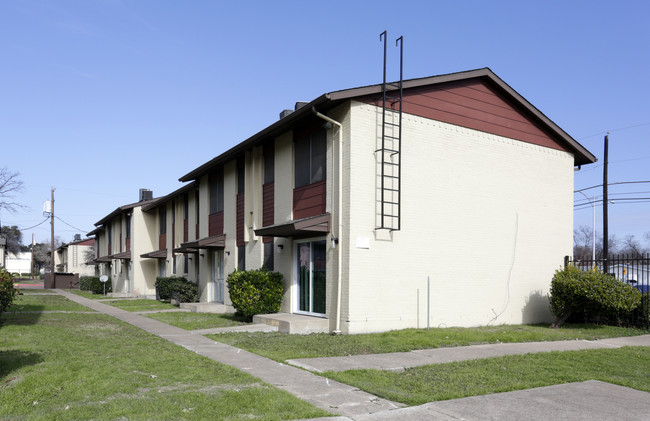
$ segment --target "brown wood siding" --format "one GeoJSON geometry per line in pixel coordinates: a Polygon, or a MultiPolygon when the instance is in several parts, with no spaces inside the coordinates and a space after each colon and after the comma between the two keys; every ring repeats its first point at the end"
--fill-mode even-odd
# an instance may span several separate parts
{"type": "Polygon", "coordinates": [[[200,229],[200,224],[197,223],[195,229],[195,239],[199,239],[200,229]]]}
{"type": "MultiPolygon", "coordinates": [[[[209,236],[220,235],[218,234],[223,234],[224,226],[224,215],[222,211],[209,215],[209,236]]],[[[197,238],[199,238],[199,234],[198,225],[197,226],[197,238]]]]}
{"type": "Polygon", "coordinates": [[[124,251],[128,251],[127,252],[131,250],[131,243],[130,238],[126,238],[125,242],[126,250],[124,251]]]}
{"type": "Polygon", "coordinates": [[[245,245],[244,238],[244,232],[245,226],[244,219],[244,209],[245,193],[239,193],[236,197],[236,243],[237,247],[245,245]]]}
{"type": "Polygon", "coordinates": [[[159,245],[158,249],[161,250],[166,249],[166,234],[160,234],[159,237],[159,245]]]}
{"type": "MultiPolygon", "coordinates": [[[[504,99],[487,85],[477,78],[463,81],[412,89],[404,92],[403,112],[460,126],[559,150],[568,151],[560,142],[549,135],[517,108],[504,99]]],[[[363,100],[371,104],[381,106],[381,98],[374,97],[363,100]]]]}
{"type": "Polygon", "coordinates": [[[326,208],[326,181],[322,181],[313,184],[294,189],[293,194],[293,219],[295,220],[323,214],[326,208]]]}
{"type": "Polygon", "coordinates": [[[188,242],[189,234],[189,223],[188,219],[184,219],[183,226],[183,242],[188,242]]]}
{"type": "MultiPolygon", "coordinates": [[[[263,208],[262,225],[265,226],[274,225],[274,182],[270,182],[263,185],[263,208]]],[[[263,242],[272,242],[274,237],[263,237],[263,242]]]]}

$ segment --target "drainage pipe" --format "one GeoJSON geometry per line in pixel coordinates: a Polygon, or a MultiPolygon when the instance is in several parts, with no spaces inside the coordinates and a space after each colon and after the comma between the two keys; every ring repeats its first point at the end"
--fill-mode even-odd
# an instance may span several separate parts
{"type": "Polygon", "coordinates": [[[340,326],[341,314],[341,295],[342,273],[342,254],[340,241],[342,233],[342,142],[342,124],[331,118],[316,111],[315,107],[312,107],[312,111],[320,118],[338,127],[338,171],[337,180],[338,184],[337,195],[337,210],[338,228],[336,233],[337,237],[333,237],[332,239],[337,248],[337,283],[336,316],[336,325],[335,329],[332,333],[336,335],[341,334],[340,326]]]}

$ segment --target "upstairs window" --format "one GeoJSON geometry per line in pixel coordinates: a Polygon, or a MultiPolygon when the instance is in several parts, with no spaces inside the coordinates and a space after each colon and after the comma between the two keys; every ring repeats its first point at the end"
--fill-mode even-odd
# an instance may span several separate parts
{"type": "Polygon", "coordinates": [[[322,181],[326,179],[326,152],[327,148],[326,139],[326,133],[325,129],[320,129],[309,134],[298,137],[295,142],[295,188],[301,187],[322,181]]]}
{"type": "Polygon", "coordinates": [[[166,234],[166,230],[167,226],[166,223],[166,208],[162,206],[159,210],[158,214],[159,218],[159,234],[161,235],[166,234]]]}
{"type": "Polygon", "coordinates": [[[223,169],[221,168],[216,171],[210,174],[209,179],[209,186],[210,214],[218,213],[223,211],[224,207],[224,196],[223,169]]]}

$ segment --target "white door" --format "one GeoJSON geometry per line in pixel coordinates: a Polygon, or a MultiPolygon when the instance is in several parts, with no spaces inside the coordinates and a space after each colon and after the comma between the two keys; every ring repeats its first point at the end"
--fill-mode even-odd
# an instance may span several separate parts
{"type": "Polygon", "coordinates": [[[209,302],[213,302],[224,303],[224,289],[225,287],[224,282],[223,259],[223,250],[217,250],[212,253],[210,278],[209,293],[209,302]]]}

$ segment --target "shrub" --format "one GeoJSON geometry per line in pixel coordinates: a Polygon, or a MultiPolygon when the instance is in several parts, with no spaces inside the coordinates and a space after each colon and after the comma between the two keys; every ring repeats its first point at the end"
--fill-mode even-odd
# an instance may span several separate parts
{"type": "Polygon", "coordinates": [[[253,270],[243,271],[237,270],[228,275],[227,282],[231,301],[238,315],[242,316],[248,319],[257,314],[275,313],[280,311],[283,294],[283,275],[277,272],[271,272],[264,267],[257,270],[253,270]]]}
{"type": "Polygon", "coordinates": [[[0,266],[0,313],[4,312],[8,308],[11,306],[14,300],[15,296],[19,294],[19,291],[15,288],[12,275],[7,271],[4,267],[0,266]]]}
{"type": "MultiPolygon", "coordinates": [[[[79,280],[79,286],[80,290],[90,291],[94,294],[104,294],[104,284],[99,279],[99,277],[93,276],[82,276],[79,280]]],[[[112,292],[112,283],[109,279],[105,284],[105,292],[108,293],[112,292]]]]}
{"type": "Polygon", "coordinates": [[[155,284],[156,292],[158,300],[169,301],[173,299],[181,303],[190,302],[195,302],[198,297],[198,286],[183,277],[157,277],[155,284]]]}
{"type": "Polygon", "coordinates": [[[633,287],[597,270],[582,271],[573,265],[569,265],[565,269],[556,271],[551,284],[550,295],[550,304],[551,310],[555,317],[552,327],[559,327],[573,315],[582,314],[586,321],[604,322],[613,321],[620,322],[620,318],[629,316],[641,303],[641,293],[633,287]]]}

